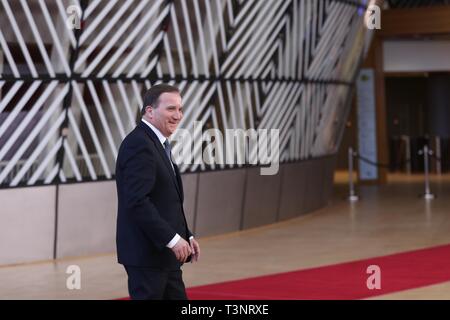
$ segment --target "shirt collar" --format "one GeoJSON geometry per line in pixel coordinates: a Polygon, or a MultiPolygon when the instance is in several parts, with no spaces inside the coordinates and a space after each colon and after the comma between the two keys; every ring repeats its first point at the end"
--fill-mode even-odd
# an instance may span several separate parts
{"type": "Polygon", "coordinates": [[[157,136],[162,145],[164,146],[164,143],[167,139],[158,129],[149,122],[142,118],[142,122],[143,122],[150,127],[150,128],[157,136]]]}

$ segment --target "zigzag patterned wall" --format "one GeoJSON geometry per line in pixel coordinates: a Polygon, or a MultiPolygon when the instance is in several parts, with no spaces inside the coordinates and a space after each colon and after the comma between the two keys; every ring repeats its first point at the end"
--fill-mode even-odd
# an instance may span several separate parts
{"type": "MultiPolygon", "coordinates": [[[[346,104],[362,50],[361,39],[364,30],[360,4],[356,1],[332,0],[140,0],[79,1],[70,0],[0,0],[0,185],[7,187],[113,179],[115,160],[121,140],[136,124],[142,102],[142,93],[151,86],[163,81],[178,85],[183,95],[184,117],[180,127],[189,128],[194,120],[203,120],[208,126],[223,130],[229,128],[280,128],[281,161],[292,161],[336,153],[346,114],[346,104]],[[74,4],[80,8],[80,29],[68,29],[67,22],[76,20],[77,13],[66,9],[74,4]]],[[[205,164],[182,166],[182,171],[206,170],[205,164]]]]}

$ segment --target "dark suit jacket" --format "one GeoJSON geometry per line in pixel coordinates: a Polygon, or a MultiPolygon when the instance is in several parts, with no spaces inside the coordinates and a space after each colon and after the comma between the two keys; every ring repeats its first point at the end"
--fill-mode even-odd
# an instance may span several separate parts
{"type": "Polygon", "coordinates": [[[125,265],[157,268],[165,270],[175,270],[180,268],[181,263],[177,261],[174,253],[166,246],[177,233],[186,240],[192,235],[187,225],[183,207],[183,189],[179,171],[174,163],[175,173],[161,143],[155,133],[145,123],[140,122],[134,130],[125,138],[120,147],[116,165],[116,182],[118,198],[118,209],[116,242],[117,246],[118,262],[125,265]]]}

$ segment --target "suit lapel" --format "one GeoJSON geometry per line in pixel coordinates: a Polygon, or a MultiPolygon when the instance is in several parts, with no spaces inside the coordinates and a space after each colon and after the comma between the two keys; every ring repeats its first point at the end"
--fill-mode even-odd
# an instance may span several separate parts
{"type": "MultiPolygon", "coordinates": [[[[143,130],[147,133],[153,142],[168,170],[179,196],[181,200],[182,198],[183,200],[182,191],[180,191],[179,183],[178,182],[179,178],[175,176],[175,173],[172,167],[163,147],[155,133],[151,130],[151,128],[141,121],[139,125],[140,125],[143,130]]],[[[174,169],[176,165],[174,163],[174,169]]]]}
{"type": "Polygon", "coordinates": [[[174,166],[176,173],[176,177],[181,194],[181,198],[183,202],[184,200],[184,192],[182,184],[181,175],[178,167],[174,162],[174,166]]]}

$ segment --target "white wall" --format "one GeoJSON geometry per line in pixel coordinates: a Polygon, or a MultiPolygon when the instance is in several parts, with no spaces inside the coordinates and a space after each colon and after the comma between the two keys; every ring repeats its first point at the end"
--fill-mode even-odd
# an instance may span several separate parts
{"type": "MultiPolygon", "coordinates": [[[[259,169],[250,168],[200,173],[197,186],[197,174],[188,174],[183,177],[186,198],[185,205],[189,225],[197,236],[210,236],[271,223],[300,215],[325,205],[331,189],[334,164],[334,156],[280,165],[280,176],[259,176],[259,169]],[[246,170],[258,172],[247,175],[246,170]]],[[[115,180],[60,185],[58,195],[57,258],[61,258],[111,253],[115,251],[116,218],[117,214],[117,200],[115,180]]],[[[52,259],[55,234],[56,186],[0,189],[0,265],[52,259]]]]}
{"type": "Polygon", "coordinates": [[[57,257],[60,258],[113,252],[116,250],[115,241],[116,222],[117,212],[117,198],[115,181],[102,181],[77,184],[60,185],[58,209],[57,257]]]}
{"type": "Polygon", "coordinates": [[[450,41],[435,41],[415,40],[413,41],[394,40],[384,41],[383,56],[384,54],[384,72],[421,72],[444,71],[450,71],[450,41]]]}
{"type": "Polygon", "coordinates": [[[54,233],[55,203],[56,186],[46,186],[44,187],[37,187],[10,189],[6,189],[0,190],[0,264],[11,264],[41,260],[53,259],[54,233]]]}

